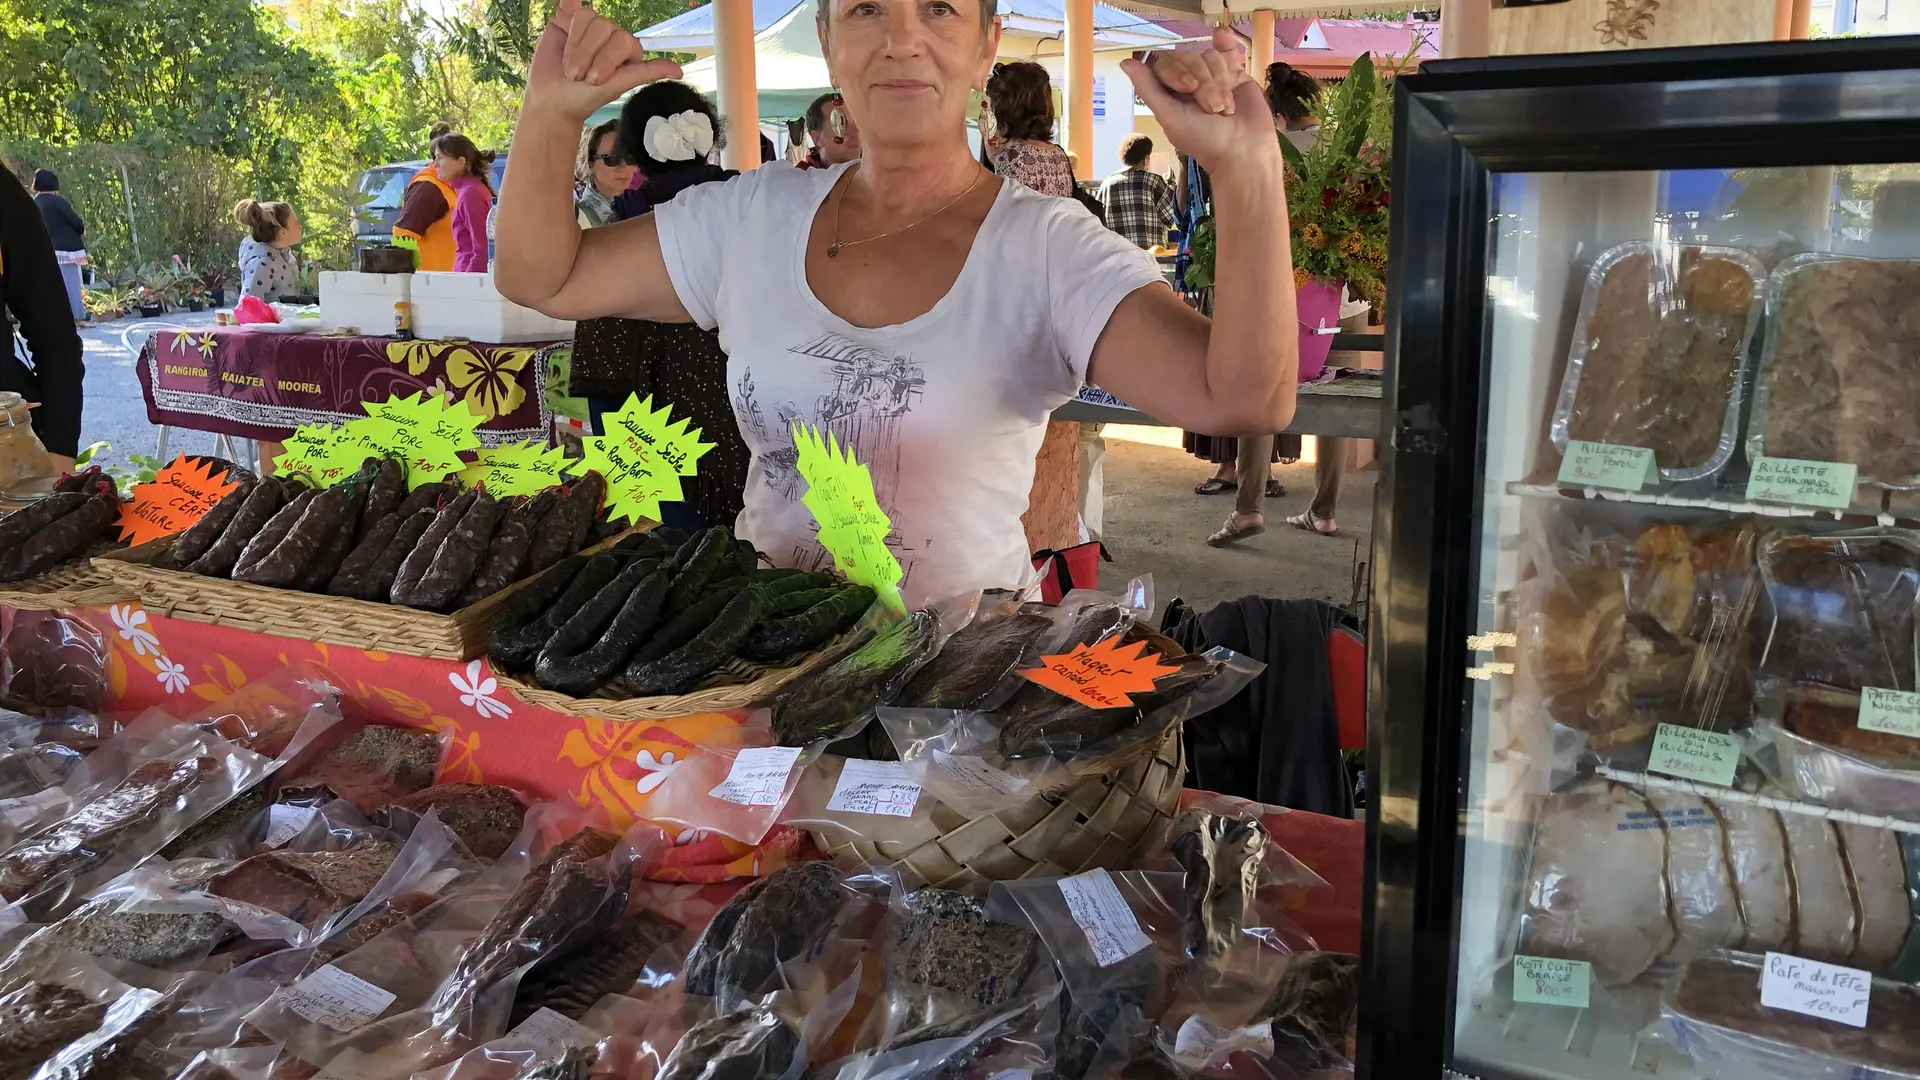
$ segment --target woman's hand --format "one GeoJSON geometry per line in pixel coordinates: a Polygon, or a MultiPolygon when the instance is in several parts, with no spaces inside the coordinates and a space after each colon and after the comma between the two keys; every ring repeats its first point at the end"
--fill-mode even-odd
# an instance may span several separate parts
{"type": "Polygon", "coordinates": [[[1216,28],[1211,49],[1195,51],[1163,51],[1150,54],[1148,63],[1128,58],[1122,65],[1140,96],[1160,122],[1172,144],[1199,161],[1211,173],[1230,171],[1235,163],[1245,160],[1273,168],[1276,176],[1281,160],[1272,114],[1256,81],[1248,74],[1236,40],[1228,28],[1216,28]]]}
{"type": "Polygon", "coordinates": [[[549,115],[583,124],[595,111],[633,89],[650,82],[680,76],[680,66],[669,59],[646,59],[639,40],[609,19],[594,12],[586,0],[562,0],[544,31],[531,61],[522,112],[540,110],[549,115]]]}

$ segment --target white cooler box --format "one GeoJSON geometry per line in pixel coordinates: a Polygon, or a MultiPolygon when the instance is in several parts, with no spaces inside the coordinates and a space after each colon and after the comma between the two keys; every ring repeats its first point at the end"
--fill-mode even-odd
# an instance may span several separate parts
{"type": "Polygon", "coordinates": [[[495,289],[491,273],[420,272],[412,275],[413,333],[420,338],[459,338],[488,343],[507,343],[567,339],[573,335],[573,323],[554,319],[505,299],[495,289]]]}
{"type": "Polygon", "coordinates": [[[395,304],[411,302],[412,274],[374,274],[345,271],[321,271],[318,281],[322,328],[350,329],[362,335],[375,336],[392,335],[395,331],[395,304]]]}

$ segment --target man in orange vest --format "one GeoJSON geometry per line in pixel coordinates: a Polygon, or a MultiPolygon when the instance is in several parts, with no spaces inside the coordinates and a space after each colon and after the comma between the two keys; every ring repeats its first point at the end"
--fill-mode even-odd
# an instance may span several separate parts
{"type": "MultiPolygon", "coordinates": [[[[392,230],[393,246],[413,249],[416,269],[423,271],[452,271],[455,259],[456,245],[452,227],[452,210],[457,197],[452,188],[440,179],[431,159],[409,182],[399,215],[392,230]]],[[[441,122],[433,127],[432,136],[436,138],[451,128],[441,122]]]]}

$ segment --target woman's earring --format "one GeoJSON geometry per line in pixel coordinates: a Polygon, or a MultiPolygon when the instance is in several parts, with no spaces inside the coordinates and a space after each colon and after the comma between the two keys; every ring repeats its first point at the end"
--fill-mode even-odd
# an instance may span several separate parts
{"type": "Polygon", "coordinates": [[[835,139],[843,139],[846,135],[848,123],[843,108],[836,106],[828,114],[828,125],[835,139]]]}

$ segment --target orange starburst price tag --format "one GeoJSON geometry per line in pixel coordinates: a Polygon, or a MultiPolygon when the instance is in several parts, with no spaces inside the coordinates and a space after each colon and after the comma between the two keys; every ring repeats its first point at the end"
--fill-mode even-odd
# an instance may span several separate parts
{"type": "Polygon", "coordinates": [[[1151,692],[1157,679],[1176,673],[1180,668],[1158,664],[1158,654],[1150,651],[1144,642],[1127,645],[1117,636],[1102,642],[1077,647],[1068,653],[1042,656],[1042,667],[1022,671],[1023,677],[1093,708],[1116,708],[1132,705],[1130,694],[1151,692]]]}
{"type": "Polygon", "coordinates": [[[123,505],[118,523],[122,539],[131,544],[139,544],[183,531],[198,521],[238,484],[213,475],[213,466],[210,462],[191,463],[182,454],[157,474],[153,482],[134,485],[132,500],[123,505]]]}

